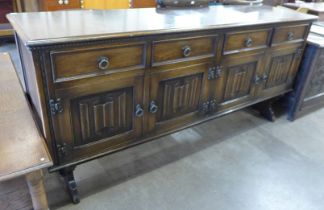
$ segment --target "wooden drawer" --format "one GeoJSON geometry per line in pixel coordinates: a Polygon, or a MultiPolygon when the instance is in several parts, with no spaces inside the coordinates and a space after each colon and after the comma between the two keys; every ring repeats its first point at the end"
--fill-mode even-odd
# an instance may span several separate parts
{"type": "Polygon", "coordinates": [[[153,46],[152,65],[157,66],[165,64],[174,63],[188,60],[206,58],[215,56],[216,52],[216,42],[217,36],[205,36],[201,37],[196,37],[177,39],[157,41],[153,41],[153,46]]]}
{"type": "Polygon", "coordinates": [[[271,29],[262,29],[258,30],[239,32],[231,32],[226,34],[225,37],[225,41],[224,46],[223,53],[226,54],[236,53],[242,51],[246,51],[255,49],[266,48],[269,44],[271,32],[271,29]]]}
{"type": "Polygon", "coordinates": [[[45,11],[66,10],[64,9],[80,9],[81,7],[81,5],[80,0],[42,0],[41,3],[41,9],[45,11]]]}
{"type": "Polygon", "coordinates": [[[279,27],[275,29],[272,41],[272,45],[288,42],[304,41],[308,27],[308,25],[299,25],[295,26],[287,26],[279,27]]]}
{"type": "Polygon", "coordinates": [[[61,82],[95,76],[138,69],[145,68],[145,51],[146,43],[137,43],[132,45],[125,45],[109,46],[106,48],[91,48],[60,51],[51,51],[51,58],[53,77],[54,82],[61,82]]]}

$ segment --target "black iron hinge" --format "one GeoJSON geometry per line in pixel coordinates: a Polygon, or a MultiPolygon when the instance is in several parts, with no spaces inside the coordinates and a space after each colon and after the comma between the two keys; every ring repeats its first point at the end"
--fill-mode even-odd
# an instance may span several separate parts
{"type": "Polygon", "coordinates": [[[200,112],[201,112],[205,114],[211,113],[215,111],[216,111],[217,107],[217,101],[216,99],[212,99],[212,100],[207,101],[202,104],[200,108],[200,112]]]}
{"type": "Polygon", "coordinates": [[[61,143],[63,144],[57,144],[57,151],[60,158],[63,158],[69,155],[72,149],[72,146],[65,143],[61,143]]]}
{"type": "Polygon", "coordinates": [[[207,114],[209,111],[209,103],[211,102],[207,101],[202,104],[201,105],[199,111],[202,113],[207,114]]]}
{"type": "Polygon", "coordinates": [[[211,80],[216,79],[220,77],[222,72],[222,67],[220,66],[215,66],[217,67],[213,67],[209,68],[208,73],[208,79],[211,80]]]}
{"type": "Polygon", "coordinates": [[[56,99],[50,99],[49,102],[50,110],[52,114],[53,115],[57,115],[55,114],[61,113],[63,112],[63,108],[61,103],[61,99],[59,97],[58,99],[54,100],[56,99]]]}

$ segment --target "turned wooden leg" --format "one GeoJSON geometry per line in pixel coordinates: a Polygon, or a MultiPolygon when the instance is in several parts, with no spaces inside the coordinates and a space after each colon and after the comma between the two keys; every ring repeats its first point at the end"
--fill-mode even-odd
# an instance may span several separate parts
{"type": "Polygon", "coordinates": [[[267,100],[269,101],[265,101],[257,104],[253,106],[253,108],[259,111],[260,115],[272,122],[274,122],[276,119],[275,114],[273,110],[272,105],[274,101],[272,100],[267,100]]]}
{"type": "Polygon", "coordinates": [[[37,170],[39,171],[32,172],[26,175],[25,176],[31,197],[33,205],[34,210],[47,210],[49,209],[48,204],[46,193],[44,185],[43,173],[42,170],[37,170]]]}
{"type": "Polygon", "coordinates": [[[80,200],[77,188],[76,182],[74,177],[73,172],[75,168],[76,167],[70,167],[68,168],[67,168],[60,170],[60,173],[64,178],[66,186],[66,190],[67,189],[71,199],[74,204],[76,204],[80,202],[80,200]]]}

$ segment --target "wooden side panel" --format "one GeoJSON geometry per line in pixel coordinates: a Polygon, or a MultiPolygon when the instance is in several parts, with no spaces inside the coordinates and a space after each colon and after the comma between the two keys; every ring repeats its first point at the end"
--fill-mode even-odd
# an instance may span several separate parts
{"type": "Polygon", "coordinates": [[[120,90],[109,92],[93,96],[89,96],[79,99],[75,99],[72,103],[72,113],[73,111],[72,119],[74,127],[75,139],[75,145],[79,145],[86,144],[92,141],[105,138],[125,132],[132,129],[133,98],[132,88],[128,88],[120,90]]]}
{"type": "Polygon", "coordinates": [[[312,74],[311,79],[305,92],[305,97],[307,101],[307,98],[311,98],[315,96],[323,96],[324,94],[324,50],[320,48],[320,52],[315,64],[314,69],[312,74]]]}
{"type": "Polygon", "coordinates": [[[24,82],[26,92],[30,99],[33,108],[36,112],[36,117],[38,125],[40,126],[43,134],[48,145],[48,147],[52,154],[53,155],[51,144],[50,128],[49,127],[47,113],[46,109],[47,103],[45,97],[45,89],[43,83],[41,72],[41,64],[39,63],[40,55],[35,52],[34,51],[34,55],[27,49],[25,45],[23,45],[21,40],[17,35],[16,37],[17,45],[19,50],[22,67],[24,79],[23,84],[24,82]]]}
{"type": "Polygon", "coordinates": [[[162,121],[166,120],[197,110],[199,103],[199,97],[201,92],[202,80],[202,74],[197,74],[195,75],[173,79],[161,82],[159,86],[159,93],[160,99],[157,101],[160,101],[162,105],[161,111],[157,121],[162,121]]]}
{"type": "Polygon", "coordinates": [[[227,70],[229,71],[224,96],[224,100],[226,101],[235,99],[249,95],[251,89],[251,85],[253,77],[255,73],[257,65],[257,62],[252,62],[254,63],[250,63],[237,66],[231,67],[227,70]]]}

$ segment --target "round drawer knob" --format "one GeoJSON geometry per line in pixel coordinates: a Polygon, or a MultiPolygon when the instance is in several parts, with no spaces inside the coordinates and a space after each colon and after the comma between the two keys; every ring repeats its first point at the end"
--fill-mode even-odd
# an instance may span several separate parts
{"type": "Polygon", "coordinates": [[[294,33],[293,32],[289,32],[288,35],[288,40],[291,41],[294,39],[294,33]]]}
{"type": "Polygon", "coordinates": [[[105,56],[101,57],[98,59],[98,68],[101,70],[107,70],[109,66],[110,62],[109,63],[109,58],[107,57],[103,57],[105,56]]]}
{"type": "Polygon", "coordinates": [[[189,57],[191,53],[191,49],[190,46],[185,46],[182,48],[183,54],[184,57],[189,57]]]}
{"type": "Polygon", "coordinates": [[[245,41],[245,46],[247,47],[251,47],[253,43],[253,42],[252,38],[248,37],[245,41]]]}
{"type": "Polygon", "coordinates": [[[59,0],[58,3],[59,4],[61,5],[65,2],[63,0],[59,0]]]}

